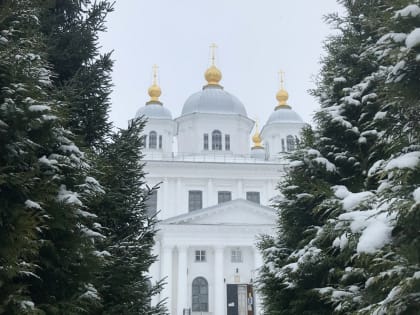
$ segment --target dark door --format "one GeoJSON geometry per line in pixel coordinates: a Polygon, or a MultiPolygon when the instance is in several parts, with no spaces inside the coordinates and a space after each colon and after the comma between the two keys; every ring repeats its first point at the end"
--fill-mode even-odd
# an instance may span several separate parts
{"type": "Polygon", "coordinates": [[[238,312],[238,285],[234,284],[227,284],[227,315],[239,315],[238,312]]]}
{"type": "Polygon", "coordinates": [[[253,290],[252,285],[240,284],[227,284],[227,315],[254,315],[254,305],[253,290]]]}

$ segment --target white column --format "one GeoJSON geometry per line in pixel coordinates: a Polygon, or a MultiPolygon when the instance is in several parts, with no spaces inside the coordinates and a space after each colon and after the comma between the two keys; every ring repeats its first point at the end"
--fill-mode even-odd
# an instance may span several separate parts
{"type": "Polygon", "coordinates": [[[168,200],[170,200],[171,199],[169,193],[170,193],[168,187],[168,178],[164,177],[163,180],[161,187],[158,192],[162,191],[162,207],[161,209],[163,214],[162,218],[165,219],[171,216],[170,211],[171,213],[173,207],[168,208],[168,200]]]}
{"type": "Polygon", "coordinates": [[[176,197],[175,195],[176,201],[176,207],[177,211],[182,211],[187,210],[182,208],[183,205],[182,204],[183,197],[181,191],[181,180],[182,179],[178,178],[176,180],[176,197]]]}
{"type": "Polygon", "coordinates": [[[183,309],[188,307],[188,287],[187,270],[188,266],[187,261],[187,256],[188,250],[187,246],[178,246],[178,276],[177,299],[177,309],[178,307],[177,315],[183,315],[183,309]]]}
{"type": "Polygon", "coordinates": [[[215,201],[215,197],[216,193],[213,188],[213,182],[211,178],[209,178],[207,184],[207,207],[215,205],[217,202],[215,201]]]}
{"type": "MultiPolygon", "coordinates": [[[[253,249],[254,259],[254,269],[258,269],[262,267],[263,263],[263,260],[261,255],[258,249],[256,248],[253,249]]],[[[258,293],[255,287],[254,288],[254,306],[255,314],[257,315],[261,314],[262,310],[260,303],[260,301],[261,301],[258,293]]],[[[259,270],[256,270],[255,274],[255,278],[259,276],[259,270]]],[[[255,283],[255,279],[253,279],[254,281],[255,283]]]]}
{"type": "Polygon", "coordinates": [[[224,248],[220,246],[215,248],[215,254],[214,261],[215,259],[214,268],[214,309],[213,314],[221,315],[225,315],[226,305],[225,291],[224,272],[224,248]]]}
{"type": "Polygon", "coordinates": [[[239,179],[237,183],[237,193],[236,200],[237,198],[246,199],[246,196],[244,196],[243,189],[243,183],[242,179],[239,179]]]}
{"type": "Polygon", "coordinates": [[[166,283],[161,293],[161,300],[166,299],[166,304],[170,314],[172,314],[172,264],[173,256],[172,258],[173,252],[172,254],[173,247],[164,244],[162,247],[162,251],[161,258],[162,256],[161,267],[161,274],[162,278],[166,278],[164,282],[166,283]]]}

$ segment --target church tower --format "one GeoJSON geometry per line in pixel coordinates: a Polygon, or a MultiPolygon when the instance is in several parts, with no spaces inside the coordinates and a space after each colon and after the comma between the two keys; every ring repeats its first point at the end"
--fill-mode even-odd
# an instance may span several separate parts
{"type": "Polygon", "coordinates": [[[161,95],[161,89],[158,83],[157,65],[153,65],[153,81],[151,86],[149,87],[148,92],[150,99],[146,104],[137,111],[136,118],[143,116],[148,119],[143,133],[144,135],[144,148],[143,150],[147,158],[161,158],[171,156],[173,151],[173,138],[176,127],[175,122],[173,121],[171,112],[163,106],[163,103],[158,99],[161,95]]]}
{"type": "Polygon", "coordinates": [[[191,95],[186,101],[183,107],[181,116],[176,119],[178,126],[178,131],[177,135],[178,143],[178,154],[205,155],[217,156],[240,155],[249,155],[249,135],[253,126],[253,121],[247,117],[247,113],[245,107],[239,99],[226,91],[220,83],[222,78],[222,74],[215,64],[215,47],[214,43],[211,47],[212,51],[211,64],[204,74],[207,83],[200,91],[191,95]]]}
{"type": "Polygon", "coordinates": [[[278,103],[273,112],[269,117],[261,132],[261,136],[269,159],[275,159],[281,153],[295,150],[299,140],[299,134],[305,124],[302,119],[287,103],[289,96],[288,92],[284,89],[284,73],[280,71],[280,88],[276,95],[278,103]]]}

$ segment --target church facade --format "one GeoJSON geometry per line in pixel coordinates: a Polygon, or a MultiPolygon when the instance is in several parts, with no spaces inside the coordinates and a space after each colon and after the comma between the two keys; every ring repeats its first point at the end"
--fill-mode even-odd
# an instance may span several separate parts
{"type": "Polygon", "coordinates": [[[206,85],[187,99],[178,118],[173,119],[172,114],[160,101],[161,90],[157,83],[155,70],[153,83],[149,90],[150,100],[138,110],[136,117],[145,116],[148,120],[144,131],[146,180],[149,186],[160,184],[159,188],[148,201],[149,211],[156,212],[159,222],[154,251],[159,258],[149,271],[154,282],[165,278],[166,285],[160,295],[153,298],[152,303],[165,299],[171,315],[200,314],[225,315],[247,315],[260,314],[261,306],[254,283],[263,260],[256,246],[260,234],[275,234],[276,216],[275,210],[269,207],[270,201],[276,194],[275,188],[287,164],[281,158],[281,153],[294,150],[304,123],[300,117],[287,103],[288,95],[282,84],[276,96],[278,103],[260,133],[254,121],[247,116],[246,108],[237,97],[227,92],[220,84],[222,74],[215,65],[213,56],[211,65],[205,73],[206,85]]]}

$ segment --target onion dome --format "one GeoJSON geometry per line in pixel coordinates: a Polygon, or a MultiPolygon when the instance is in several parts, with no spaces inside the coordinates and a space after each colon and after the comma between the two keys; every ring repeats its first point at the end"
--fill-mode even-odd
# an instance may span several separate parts
{"type": "Polygon", "coordinates": [[[276,107],[276,109],[281,108],[291,108],[289,107],[291,106],[287,105],[287,101],[289,97],[289,95],[287,91],[282,87],[278,92],[276,95],[276,99],[278,100],[278,104],[276,107]]]}
{"type": "Polygon", "coordinates": [[[214,43],[210,46],[211,50],[211,57],[212,61],[211,65],[206,71],[204,76],[209,85],[218,85],[222,78],[222,74],[220,70],[215,66],[215,49],[218,47],[214,43]]]}
{"type": "Polygon", "coordinates": [[[274,111],[270,116],[266,124],[266,125],[274,123],[303,123],[302,119],[287,103],[289,96],[288,92],[285,89],[283,85],[284,82],[283,77],[283,72],[280,72],[281,79],[280,82],[280,88],[276,95],[276,100],[277,98],[278,103],[274,111]]]}
{"type": "Polygon", "coordinates": [[[208,83],[208,85],[218,85],[222,78],[222,74],[220,70],[213,64],[206,70],[205,75],[204,75],[206,80],[208,83]]]}
{"type": "Polygon", "coordinates": [[[149,87],[148,92],[148,93],[150,97],[150,101],[146,103],[147,105],[156,103],[161,104],[162,104],[159,100],[160,95],[161,97],[161,88],[158,86],[157,81],[157,65],[154,65],[153,68],[153,82],[151,86],[149,87]]]}
{"type": "Polygon", "coordinates": [[[256,122],[255,127],[255,132],[252,138],[253,143],[254,141],[254,147],[253,145],[252,149],[260,148],[263,148],[262,143],[261,145],[262,140],[260,136],[260,134],[258,128],[258,122],[256,122]]]}
{"type": "Polygon", "coordinates": [[[151,84],[153,85],[149,87],[148,91],[149,97],[150,95],[150,101],[148,102],[160,102],[159,99],[159,98],[161,95],[161,89],[158,85],[154,83],[155,84],[151,84]]]}
{"type": "Polygon", "coordinates": [[[214,65],[214,48],[216,47],[214,44],[210,47],[213,49],[212,56],[212,64],[206,71],[204,76],[207,82],[207,85],[203,86],[203,90],[193,94],[188,98],[184,104],[181,115],[185,115],[195,113],[204,113],[227,114],[247,116],[245,107],[238,98],[224,90],[222,86],[219,83],[222,77],[221,71],[214,65]]]}
{"type": "Polygon", "coordinates": [[[276,98],[278,102],[278,104],[275,109],[276,110],[282,108],[290,108],[290,106],[286,104],[289,97],[289,96],[288,92],[284,89],[284,72],[282,71],[279,72],[280,78],[280,88],[276,95],[276,98]]]}
{"type": "Polygon", "coordinates": [[[252,138],[253,143],[254,141],[254,145],[251,149],[251,157],[256,159],[263,160],[265,159],[266,155],[265,149],[264,148],[261,143],[262,141],[258,128],[258,124],[256,121],[255,132],[252,138]]]}
{"type": "Polygon", "coordinates": [[[172,119],[172,116],[169,110],[163,107],[163,103],[158,99],[161,95],[161,89],[157,83],[157,67],[155,64],[153,67],[153,84],[149,87],[148,92],[150,99],[146,104],[146,105],[139,109],[136,114],[136,118],[139,117],[144,116],[148,118],[157,119],[172,119]]]}

